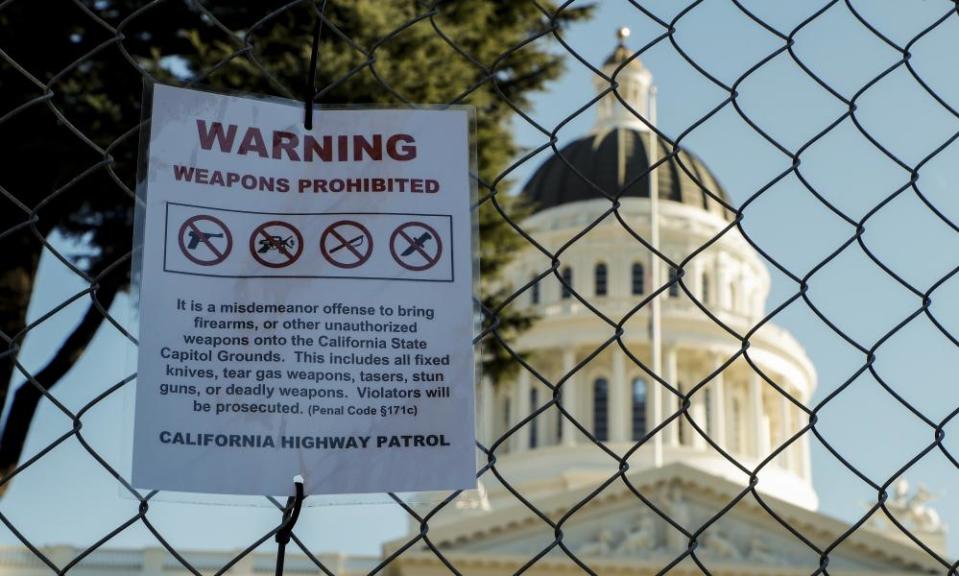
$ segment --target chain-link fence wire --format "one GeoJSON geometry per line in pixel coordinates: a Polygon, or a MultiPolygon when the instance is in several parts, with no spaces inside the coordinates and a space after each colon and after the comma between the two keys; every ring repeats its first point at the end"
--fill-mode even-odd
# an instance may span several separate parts
{"type": "MultiPolygon", "coordinates": [[[[516,419],[504,435],[477,446],[484,456],[479,479],[494,478],[552,534],[552,540],[522,566],[521,573],[556,552],[589,573],[596,571],[563,537],[573,518],[614,485],[626,485],[635,497],[689,541],[687,547],[658,569],[662,574],[685,561],[709,575],[711,562],[700,553],[704,533],[747,497],[820,560],[811,573],[828,573],[831,554],[874,516],[883,515],[947,574],[957,574],[957,564],[925,542],[886,506],[892,484],[935,451],[959,469],[959,461],[944,445],[945,429],[959,408],[939,420],[926,415],[876,369],[882,345],[922,316],[954,347],[959,341],[932,309],[936,292],[959,271],[957,266],[927,286],[910,283],[871,248],[864,236],[869,224],[896,199],[910,194],[954,234],[959,226],[922,191],[921,170],[959,138],[958,130],[914,161],[904,160],[882,143],[857,115],[857,107],[888,75],[905,70],[914,82],[911,88],[929,95],[950,117],[958,119],[957,105],[935,91],[913,64],[912,52],[927,36],[959,20],[957,4],[941,0],[941,14],[903,43],[882,32],[853,1],[832,0],[813,7],[800,23],[784,30],[754,13],[743,1],[723,0],[777,45],[727,84],[687,53],[680,31],[706,0],[690,2],[666,19],[639,1],[628,1],[636,17],[659,29],[609,75],[580,55],[563,34],[563,19],[578,3],[555,6],[530,0],[537,24],[513,44],[500,46],[496,54],[473,54],[458,43],[449,15],[457,3],[410,2],[403,5],[409,16],[401,22],[378,23],[383,32],[372,38],[358,33],[365,24],[332,16],[326,2],[302,0],[251,10],[237,11],[202,1],[155,0],[136,7],[112,0],[44,2],[8,0],[0,4],[0,91],[30,97],[0,99],[0,136],[6,143],[0,174],[3,251],[23,258],[7,258],[0,294],[4,314],[25,317],[29,280],[35,272],[41,246],[88,286],[19,329],[4,325],[4,361],[14,364],[24,407],[45,399],[74,423],[55,441],[7,468],[2,484],[9,484],[71,438],[140,504],[128,519],[92,542],[70,562],[58,566],[3,513],[0,519],[8,529],[55,573],[67,573],[130,526],[141,524],[189,573],[200,574],[151,522],[151,504],[156,494],[139,494],[84,437],[83,427],[95,407],[133,382],[134,374],[108,386],[78,410],[69,409],[50,389],[73,363],[55,361],[34,374],[16,359],[25,337],[73,303],[90,300],[90,308],[65,343],[49,342],[56,349],[87,341],[96,329],[116,330],[135,344],[135,338],[107,310],[127,284],[134,185],[128,165],[145,124],[121,124],[116,106],[77,78],[99,74],[96,89],[117,81],[129,87],[129,98],[137,107],[141,79],[230,87],[232,74],[252,76],[261,92],[302,100],[303,87],[284,82],[275,70],[288,62],[300,63],[309,52],[310,35],[287,39],[285,54],[274,37],[269,53],[259,49],[260,41],[295,18],[317,23],[324,38],[334,38],[338,51],[320,50],[319,60],[341,68],[334,80],[312,90],[313,101],[324,104],[338,87],[357,80],[375,86],[384,99],[402,107],[417,105],[392,79],[403,64],[403,50],[382,58],[396,43],[409,51],[424,34],[439,40],[474,73],[458,77],[438,69],[405,71],[412,81],[444,83],[450,104],[467,103],[481,91],[546,140],[540,147],[515,154],[510,165],[492,178],[480,178],[481,201],[527,245],[546,256],[552,264],[502,299],[486,302],[484,329],[475,339],[478,351],[496,346],[512,364],[549,389],[553,396],[516,419]],[[700,525],[684,525],[630,479],[630,456],[678,421],[685,421],[714,451],[750,479],[728,503],[700,525]],[[869,487],[875,497],[868,508],[833,541],[822,544],[783,517],[757,488],[764,468],[803,437],[812,437],[849,473],[869,487]],[[557,519],[514,486],[496,465],[513,435],[526,433],[536,418],[558,411],[618,469],[557,519]],[[678,409],[658,422],[624,454],[611,449],[562,404],[562,388],[603,351],[618,348],[666,394],[676,397],[678,409]],[[809,416],[807,422],[753,467],[716,442],[691,414],[692,401],[722,371],[734,362],[747,362],[765,384],[809,416]],[[709,319],[742,344],[740,350],[687,390],[655,373],[623,340],[624,325],[656,298],[665,297],[673,284],[709,319]],[[929,442],[885,477],[871,477],[817,428],[817,418],[863,374],[869,374],[898,405],[929,428],[929,442]],[[815,404],[807,405],[761,369],[749,353],[750,338],[790,307],[803,305],[862,358],[859,367],[815,404]],[[678,261],[659,251],[619,213],[621,194],[667,162],[674,162],[710,197],[736,216],[722,231],[678,261]],[[609,338],[560,378],[549,378],[513,348],[512,333],[504,333],[502,317],[541,280],[560,282],[573,298],[609,327],[609,338]],[[668,144],[671,152],[619,190],[606,190],[585,178],[559,150],[559,130],[589,112],[609,93],[668,144]],[[612,218],[635,240],[635,250],[651,251],[676,274],[641,299],[625,315],[612,317],[560,273],[570,247],[612,218]],[[726,235],[738,233],[790,284],[789,295],[745,332],[727,324],[704,303],[685,275],[690,261],[726,235]],[[797,177],[809,195],[849,228],[845,241],[805,272],[794,270],[777,260],[743,225],[753,205],[786,177],[797,177]],[[735,207],[700,179],[678,154],[688,136],[715,116],[730,111],[790,164],[735,207]],[[879,338],[861,341],[839,326],[808,293],[817,274],[844,253],[857,249],[915,299],[915,306],[879,338]],[[508,200],[510,175],[553,154],[601,197],[609,200],[608,210],[555,250],[538,243],[508,200]],[[849,123],[890,163],[909,175],[861,217],[850,216],[803,175],[802,154],[841,125],[849,123]],[[666,135],[618,92],[617,74],[652,49],[670,49],[725,97],[675,136],[666,135]],[[787,145],[757,123],[739,102],[744,84],[778,57],[786,57],[842,111],[818,133],[797,145],[787,145]],[[526,98],[512,97],[502,74],[505,63],[524,59],[524,49],[548,42],[574,66],[583,67],[608,85],[603,92],[578,95],[582,105],[555,126],[542,126],[530,113],[526,98]],[[836,89],[799,56],[797,36],[839,9],[884,45],[892,61],[849,96],[836,89]],[[171,38],[180,51],[219,51],[211,67],[190,70],[190,61],[141,52],[170,22],[166,12],[196,20],[199,37],[171,38]],[[53,175],[18,176],[16,159],[44,153],[53,175]],[[53,234],[82,232],[82,241],[99,247],[89,254],[66,253],[53,234]],[[19,145],[24,130],[46,130],[50,148],[42,151],[19,145]],[[83,158],[84,170],[58,175],[58,158],[83,158]],[[31,31],[36,45],[6,45],[14,28],[31,31]],[[97,195],[71,196],[80,183],[98,181],[97,195]],[[59,26],[50,28],[43,12],[57,11],[59,26]]],[[[452,507],[458,492],[424,511],[395,498],[396,503],[420,528],[370,572],[381,573],[410,551],[429,551],[454,574],[462,571],[430,534],[430,520],[452,507]]],[[[256,540],[215,573],[223,573],[276,535],[276,528],[256,540]]],[[[295,533],[291,541],[322,573],[333,574],[295,533]]],[[[14,409],[7,417],[7,425],[21,416],[14,409]]],[[[12,450],[5,434],[1,452],[12,450]]]]}

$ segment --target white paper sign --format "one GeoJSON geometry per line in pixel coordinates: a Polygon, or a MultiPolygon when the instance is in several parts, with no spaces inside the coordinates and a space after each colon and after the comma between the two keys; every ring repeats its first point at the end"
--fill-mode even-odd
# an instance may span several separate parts
{"type": "Polygon", "coordinates": [[[140,295],[140,333],[132,484],[140,488],[235,494],[288,494],[295,474],[303,475],[307,493],[320,494],[475,488],[472,334],[473,330],[469,115],[465,110],[422,111],[369,109],[315,111],[313,131],[304,129],[302,104],[223,95],[156,85],[150,131],[140,295]]]}

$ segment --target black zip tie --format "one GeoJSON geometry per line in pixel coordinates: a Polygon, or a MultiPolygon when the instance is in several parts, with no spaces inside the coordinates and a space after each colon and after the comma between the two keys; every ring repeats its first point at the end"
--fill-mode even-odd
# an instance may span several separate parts
{"type": "Polygon", "coordinates": [[[286,506],[283,512],[282,521],[280,526],[274,538],[278,544],[275,575],[278,576],[283,576],[286,545],[291,541],[293,529],[298,519],[301,510],[302,504],[305,498],[303,480],[299,475],[294,480],[296,495],[288,497],[286,506]]]}
{"type": "MultiPolygon", "coordinates": [[[[307,130],[312,130],[313,126],[313,100],[316,93],[316,82],[317,60],[319,43],[322,25],[322,18],[317,16],[314,24],[313,33],[312,46],[309,67],[305,83],[304,111],[305,113],[304,125],[307,130]]],[[[324,1],[321,12],[325,11],[326,2],[324,1]]]]}

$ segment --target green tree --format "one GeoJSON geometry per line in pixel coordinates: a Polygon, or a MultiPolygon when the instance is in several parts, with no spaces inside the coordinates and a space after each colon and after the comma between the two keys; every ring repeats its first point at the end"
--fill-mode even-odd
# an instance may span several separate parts
{"type": "MultiPolygon", "coordinates": [[[[5,3],[0,11],[0,286],[0,406],[5,401],[11,379],[26,379],[16,368],[17,351],[27,331],[25,321],[45,240],[56,231],[77,249],[68,262],[91,281],[89,310],[33,380],[18,387],[0,439],[0,471],[5,477],[16,465],[43,387],[50,390],[83,354],[117,293],[129,286],[133,195],[143,79],[303,98],[314,24],[321,8],[324,18],[318,61],[316,101],[322,104],[365,103],[462,103],[476,106],[480,195],[487,199],[480,209],[482,292],[486,309],[495,310],[511,290],[500,281],[500,272],[524,242],[499,213],[521,216],[525,208],[506,194],[507,180],[491,187],[517,152],[509,128],[516,109],[527,109],[528,97],[562,72],[562,59],[547,46],[552,29],[587,16],[590,8],[566,8],[556,15],[554,2],[475,0],[416,2],[409,0],[334,0],[293,3],[275,0],[209,6],[210,2],[183,0],[146,4],[132,0],[80,0],[51,7],[33,0],[5,3]]],[[[503,338],[511,338],[532,319],[508,311],[487,320],[503,338]]],[[[504,348],[493,345],[484,356],[489,374],[498,375],[510,365],[504,348]]]]}

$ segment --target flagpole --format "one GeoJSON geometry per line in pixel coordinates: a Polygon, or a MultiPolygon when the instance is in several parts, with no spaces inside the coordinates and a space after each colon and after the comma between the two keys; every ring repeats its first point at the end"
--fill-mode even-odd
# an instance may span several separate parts
{"type": "MultiPolygon", "coordinates": [[[[653,289],[658,289],[661,283],[660,262],[655,253],[659,251],[660,244],[659,215],[659,201],[657,169],[652,169],[649,176],[650,220],[650,242],[654,252],[650,256],[650,284],[653,289]]],[[[657,378],[662,376],[662,355],[660,299],[658,295],[651,301],[650,320],[652,369],[657,378]]],[[[663,386],[658,382],[652,382],[651,399],[653,412],[652,417],[653,427],[659,426],[663,420],[663,386]]],[[[663,464],[663,439],[664,431],[660,431],[653,436],[653,465],[660,468],[663,464]]],[[[657,126],[656,89],[652,83],[649,88],[648,101],[648,116],[653,127],[657,126]]],[[[658,138],[655,130],[650,130],[649,145],[650,167],[655,166],[658,161],[658,138]]]]}

